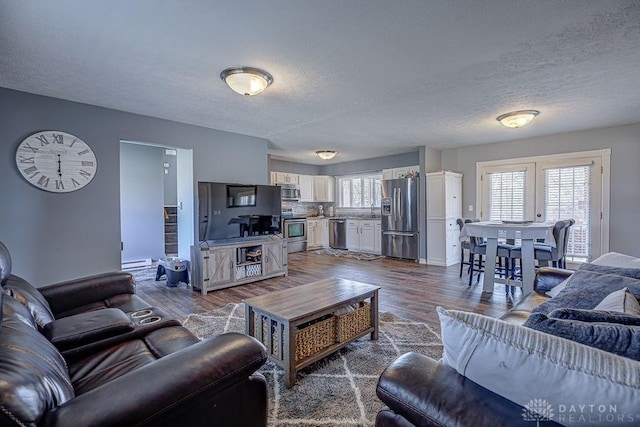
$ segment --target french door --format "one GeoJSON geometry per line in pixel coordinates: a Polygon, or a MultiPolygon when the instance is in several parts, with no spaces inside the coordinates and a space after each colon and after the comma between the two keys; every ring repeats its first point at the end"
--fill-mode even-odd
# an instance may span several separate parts
{"type": "Polygon", "coordinates": [[[601,237],[600,229],[602,216],[601,201],[602,186],[601,181],[602,168],[600,158],[591,158],[539,163],[536,172],[536,187],[542,190],[536,198],[536,217],[551,221],[571,218],[575,220],[575,224],[571,227],[567,247],[567,261],[582,262],[587,262],[600,255],[601,237]]]}
{"type": "MultiPolygon", "coordinates": [[[[561,219],[574,219],[575,223],[570,230],[567,248],[567,261],[576,263],[589,261],[599,256],[608,246],[608,242],[603,242],[603,236],[608,229],[604,216],[603,192],[608,190],[608,180],[603,179],[603,157],[600,152],[555,156],[545,156],[507,161],[478,163],[480,187],[480,215],[483,220],[547,221],[554,222],[561,219]]],[[[608,156],[604,162],[608,167],[608,156]]]]}

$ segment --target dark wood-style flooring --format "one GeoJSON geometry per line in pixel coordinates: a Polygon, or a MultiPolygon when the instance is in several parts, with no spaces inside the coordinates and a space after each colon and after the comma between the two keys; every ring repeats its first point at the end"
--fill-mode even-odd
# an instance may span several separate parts
{"type": "Polygon", "coordinates": [[[459,264],[446,268],[390,259],[367,261],[318,254],[310,251],[289,254],[289,275],[265,280],[211,292],[205,296],[181,284],[176,288],[166,287],[164,280],[155,283],[139,284],[137,290],[140,297],[153,305],[164,309],[179,319],[185,318],[188,314],[204,312],[219,308],[231,302],[237,303],[247,298],[278,290],[284,289],[331,277],[339,277],[381,286],[379,297],[381,312],[388,311],[405,318],[424,322],[439,329],[439,324],[436,307],[477,312],[498,318],[513,306],[513,302],[521,297],[521,291],[517,288],[515,297],[507,296],[502,286],[497,285],[493,293],[482,293],[482,281],[469,287],[466,273],[459,279],[459,264]]]}

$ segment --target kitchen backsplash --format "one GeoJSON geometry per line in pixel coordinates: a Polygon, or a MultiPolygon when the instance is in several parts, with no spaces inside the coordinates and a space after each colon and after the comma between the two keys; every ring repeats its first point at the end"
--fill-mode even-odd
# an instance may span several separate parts
{"type": "Polygon", "coordinates": [[[319,215],[319,206],[322,205],[323,209],[323,217],[336,216],[354,218],[362,217],[363,218],[379,217],[381,213],[380,207],[377,207],[372,210],[368,208],[364,209],[354,209],[336,208],[334,203],[320,203],[298,202],[289,202],[283,201],[282,206],[283,212],[292,210],[293,215],[300,216],[314,217],[319,215]],[[333,209],[333,215],[330,214],[333,209]]]}
{"type": "Polygon", "coordinates": [[[329,202],[318,203],[304,202],[291,202],[283,201],[282,206],[283,210],[288,209],[293,209],[293,214],[296,215],[312,217],[319,215],[319,206],[321,205],[323,208],[323,212],[324,216],[329,216],[330,207],[335,208],[335,203],[329,202]]]}

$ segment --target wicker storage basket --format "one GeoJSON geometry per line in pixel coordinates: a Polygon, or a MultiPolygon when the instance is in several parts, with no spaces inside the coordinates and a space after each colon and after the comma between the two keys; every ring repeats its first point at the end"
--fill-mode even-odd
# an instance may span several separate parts
{"type": "Polygon", "coordinates": [[[337,338],[338,342],[343,342],[348,340],[368,329],[372,327],[371,312],[371,304],[366,302],[360,302],[357,309],[351,312],[337,316],[337,338]]]}
{"type": "Polygon", "coordinates": [[[323,320],[306,326],[296,331],[295,338],[295,361],[297,362],[307,357],[314,355],[323,349],[336,343],[336,317],[332,316],[323,320]]]}
{"type": "MultiPolygon", "coordinates": [[[[331,317],[309,325],[306,325],[296,331],[295,336],[295,363],[318,352],[336,343],[336,316],[331,317]]],[[[260,322],[262,330],[263,344],[268,348],[268,341],[270,336],[272,343],[272,347],[270,353],[280,359],[282,358],[281,353],[283,350],[279,341],[275,321],[269,329],[269,320],[263,316],[256,316],[254,320],[254,330],[258,330],[260,322]]]]}

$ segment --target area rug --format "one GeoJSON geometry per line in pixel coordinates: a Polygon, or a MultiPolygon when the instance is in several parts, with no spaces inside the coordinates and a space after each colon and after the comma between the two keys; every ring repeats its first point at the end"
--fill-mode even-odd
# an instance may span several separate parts
{"type": "MultiPolygon", "coordinates": [[[[414,351],[439,359],[443,353],[439,332],[423,323],[409,321],[390,313],[380,313],[379,341],[371,341],[368,336],[359,339],[333,355],[305,368],[297,374],[296,383],[290,390],[284,387],[282,370],[270,361],[259,370],[267,379],[269,390],[269,426],[373,426],[377,412],[384,407],[375,394],[376,385],[380,374],[391,361],[403,353],[414,351]]],[[[189,315],[182,323],[201,339],[209,336],[226,332],[244,332],[244,304],[228,304],[221,309],[206,313],[189,315]]]]}
{"type": "Polygon", "coordinates": [[[360,260],[369,261],[378,259],[383,258],[383,256],[374,254],[364,253],[338,249],[328,248],[323,248],[325,249],[318,250],[313,253],[323,255],[330,255],[338,257],[350,258],[360,260]]]}

